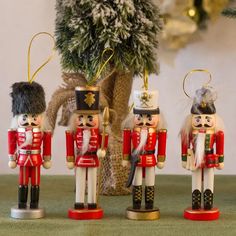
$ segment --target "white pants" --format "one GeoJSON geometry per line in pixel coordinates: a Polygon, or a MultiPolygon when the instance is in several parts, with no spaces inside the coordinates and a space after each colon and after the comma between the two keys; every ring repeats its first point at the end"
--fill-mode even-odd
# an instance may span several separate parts
{"type": "MultiPolygon", "coordinates": [[[[146,167],[145,170],[145,186],[154,186],[155,184],[155,167],[146,167]]],[[[142,185],[142,177],[143,179],[142,173],[142,169],[144,168],[140,167],[136,167],[135,173],[133,181],[133,185],[136,186],[142,185]]]]}
{"type": "Polygon", "coordinates": [[[197,189],[201,192],[207,190],[205,189],[210,189],[213,193],[214,187],[214,168],[209,168],[201,169],[203,168],[199,168],[192,172],[192,192],[196,189],[197,189]],[[202,178],[203,175],[203,180],[202,178]]]}
{"type": "Polygon", "coordinates": [[[90,203],[96,203],[96,197],[97,179],[97,168],[92,168],[76,167],[75,171],[76,181],[76,197],[75,202],[78,203],[85,203],[85,196],[86,178],[86,172],[87,170],[88,190],[88,198],[87,202],[90,203]]]}

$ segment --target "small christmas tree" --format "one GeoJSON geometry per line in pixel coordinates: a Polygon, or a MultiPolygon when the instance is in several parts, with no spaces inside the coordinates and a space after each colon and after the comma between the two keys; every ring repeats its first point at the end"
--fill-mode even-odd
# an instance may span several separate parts
{"type": "Polygon", "coordinates": [[[114,50],[114,55],[110,65],[120,70],[128,70],[132,71],[136,74],[142,73],[145,67],[150,73],[157,72],[157,67],[155,50],[158,46],[158,42],[157,35],[161,28],[158,8],[149,0],[57,0],[56,11],[57,9],[56,30],[57,47],[62,57],[61,63],[62,67],[65,71],[79,72],[83,72],[89,80],[92,76],[93,77],[102,61],[102,53],[105,48],[109,47],[114,50]]]}

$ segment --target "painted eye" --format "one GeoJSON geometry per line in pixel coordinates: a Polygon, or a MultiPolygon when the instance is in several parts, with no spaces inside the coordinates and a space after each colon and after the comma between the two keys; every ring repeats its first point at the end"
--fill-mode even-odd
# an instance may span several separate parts
{"type": "Polygon", "coordinates": [[[82,121],[83,115],[80,115],[79,117],[79,121],[82,121]]]}
{"type": "Polygon", "coordinates": [[[27,115],[23,115],[23,116],[22,120],[25,121],[27,120],[27,115]]]}
{"type": "Polygon", "coordinates": [[[198,119],[197,117],[196,122],[199,123],[200,121],[199,117],[198,119]]]}
{"type": "Polygon", "coordinates": [[[88,117],[89,122],[92,122],[93,121],[93,117],[91,116],[88,117]]]}
{"type": "Polygon", "coordinates": [[[139,115],[138,114],[137,118],[140,122],[141,119],[141,116],[139,115]]]}
{"type": "Polygon", "coordinates": [[[150,121],[152,120],[152,116],[149,115],[148,118],[149,122],[150,121]]]}

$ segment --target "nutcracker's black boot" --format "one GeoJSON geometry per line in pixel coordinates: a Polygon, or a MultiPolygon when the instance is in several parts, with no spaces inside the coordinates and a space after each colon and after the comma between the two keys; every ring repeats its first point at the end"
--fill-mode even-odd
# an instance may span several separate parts
{"type": "Polygon", "coordinates": [[[32,209],[36,209],[38,208],[39,196],[39,192],[40,190],[38,185],[34,185],[36,186],[31,186],[31,197],[30,208],[32,209]]]}
{"type": "Polygon", "coordinates": [[[82,203],[76,202],[74,205],[74,209],[84,209],[84,203],[82,203]]]}
{"type": "Polygon", "coordinates": [[[97,204],[95,203],[88,203],[88,209],[96,209],[97,208],[97,204]]]}
{"type": "Polygon", "coordinates": [[[153,209],[154,197],[154,186],[146,186],[145,189],[145,209],[153,209]]]}
{"type": "Polygon", "coordinates": [[[207,210],[211,210],[213,206],[213,193],[210,189],[206,189],[204,192],[204,209],[207,210]]]}
{"type": "Polygon", "coordinates": [[[25,209],[27,206],[27,202],[28,190],[28,186],[26,185],[20,185],[18,191],[18,208],[21,209],[25,209]]]}
{"type": "Polygon", "coordinates": [[[142,194],[142,185],[138,185],[140,186],[133,186],[132,194],[133,196],[133,209],[139,209],[141,208],[142,194]]]}
{"type": "Polygon", "coordinates": [[[197,189],[195,189],[192,193],[192,209],[195,210],[200,209],[201,207],[201,192],[197,189]]]}

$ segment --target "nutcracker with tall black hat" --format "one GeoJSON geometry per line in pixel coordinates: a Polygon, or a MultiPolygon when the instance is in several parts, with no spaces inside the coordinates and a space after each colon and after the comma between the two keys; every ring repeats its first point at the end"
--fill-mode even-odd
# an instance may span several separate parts
{"type": "Polygon", "coordinates": [[[126,215],[128,219],[137,220],[154,220],[159,219],[160,216],[158,208],[154,206],[155,165],[161,170],[164,166],[166,151],[166,146],[167,130],[164,128],[165,124],[158,105],[158,90],[149,91],[146,85],[143,90],[135,90],[133,94],[134,105],[133,110],[133,114],[131,114],[124,120],[123,125],[124,128],[123,133],[123,166],[130,166],[130,172],[126,187],[132,186],[132,207],[128,207],[126,211],[126,215]],[[142,184],[144,177],[145,205],[143,208],[142,206],[143,184],[142,184]],[[156,148],[158,142],[158,148],[156,148]]]}
{"type": "Polygon", "coordinates": [[[186,74],[183,84],[185,94],[190,98],[190,97],[185,90],[185,82],[187,77],[191,74],[197,72],[203,72],[209,74],[209,81],[199,89],[196,90],[191,109],[191,114],[187,116],[180,133],[181,133],[182,151],[182,164],[183,168],[192,171],[192,207],[188,208],[184,211],[184,218],[192,220],[215,220],[219,218],[219,212],[218,208],[213,207],[214,177],[214,172],[215,168],[221,170],[224,166],[224,128],[222,120],[216,113],[216,109],[214,103],[217,97],[217,95],[213,88],[208,85],[211,80],[211,75],[207,70],[199,69],[195,69],[186,74]]]}
{"type": "MultiPolygon", "coordinates": [[[[46,118],[44,113],[46,108],[45,95],[43,87],[39,84],[33,81],[36,74],[32,77],[28,73],[29,77],[27,82],[18,82],[13,84],[11,93],[12,103],[12,109],[13,117],[11,127],[8,131],[8,145],[9,167],[12,168],[19,166],[19,168],[18,206],[11,209],[11,217],[23,219],[32,219],[44,217],[45,213],[44,209],[39,207],[40,177],[41,164],[46,169],[51,168],[51,131],[46,128],[46,118]],[[29,183],[31,184],[30,191],[30,205],[27,204],[29,188],[29,183]]],[[[47,34],[51,36],[50,34],[43,32],[45,33],[39,33],[34,36],[31,41],[32,42],[34,38],[41,34],[47,34]]]]}
{"type": "Polygon", "coordinates": [[[101,219],[103,216],[103,210],[99,205],[98,196],[99,198],[99,191],[102,165],[103,161],[102,159],[106,156],[106,151],[108,144],[108,136],[107,127],[109,123],[109,110],[107,106],[101,115],[99,99],[100,101],[100,88],[95,84],[100,76],[100,74],[107,63],[113,57],[113,50],[109,48],[105,49],[103,54],[107,51],[112,51],[112,53],[103,65],[101,65],[96,74],[95,77],[90,80],[88,79],[87,85],[80,87],[76,87],[75,92],[76,108],[70,119],[69,128],[66,132],[66,155],[67,167],[70,169],[75,169],[76,189],[74,207],[68,210],[68,217],[72,219],[79,220],[101,219]],[[87,188],[87,200],[85,196],[87,188]]]}

